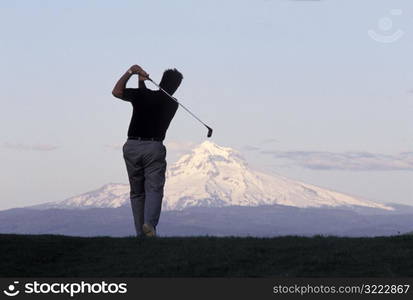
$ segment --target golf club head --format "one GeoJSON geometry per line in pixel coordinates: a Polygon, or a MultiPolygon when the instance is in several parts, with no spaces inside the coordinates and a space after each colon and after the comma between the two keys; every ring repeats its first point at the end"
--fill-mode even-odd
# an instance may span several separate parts
{"type": "Polygon", "coordinates": [[[213,130],[213,129],[207,126],[206,127],[208,128],[208,132],[207,136],[208,138],[212,136],[213,130]]]}

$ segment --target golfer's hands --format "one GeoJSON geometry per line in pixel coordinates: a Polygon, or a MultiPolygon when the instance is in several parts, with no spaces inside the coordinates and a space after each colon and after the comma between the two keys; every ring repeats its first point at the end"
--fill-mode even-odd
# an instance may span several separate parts
{"type": "Polygon", "coordinates": [[[149,74],[145,71],[138,65],[134,65],[129,68],[129,69],[132,73],[133,74],[138,74],[139,76],[139,80],[147,80],[149,76],[149,74]]]}

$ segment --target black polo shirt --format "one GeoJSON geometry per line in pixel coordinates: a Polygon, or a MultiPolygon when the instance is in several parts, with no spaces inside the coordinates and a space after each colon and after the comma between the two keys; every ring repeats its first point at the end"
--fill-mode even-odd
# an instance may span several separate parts
{"type": "Polygon", "coordinates": [[[124,88],[122,100],[131,102],[133,107],[133,112],[128,131],[128,137],[159,138],[163,140],[165,138],[166,132],[178,108],[178,103],[170,98],[163,92],[159,90],[154,91],[146,88],[124,88]]]}

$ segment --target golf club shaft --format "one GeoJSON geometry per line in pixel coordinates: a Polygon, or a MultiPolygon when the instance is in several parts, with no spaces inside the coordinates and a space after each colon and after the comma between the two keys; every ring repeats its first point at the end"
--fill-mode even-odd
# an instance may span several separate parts
{"type": "Polygon", "coordinates": [[[152,78],[147,77],[148,80],[150,81],[162,91],[168,96],[176,102],[189,113],[196,119],[206,127],[207,127],[208,131],[209,131],[208,136],[209,138],[212,134],[212,128],[211,128],[207,125],[194,114],[187,108],[175,98],[167,92],[151,79],[152,78]]]}

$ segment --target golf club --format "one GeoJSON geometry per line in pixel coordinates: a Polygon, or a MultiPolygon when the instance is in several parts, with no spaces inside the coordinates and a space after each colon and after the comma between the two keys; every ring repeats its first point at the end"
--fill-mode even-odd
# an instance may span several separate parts
{"type": "Polygon", "coordinates": [[[212,136],[213,129],[212,128],[208,126],[195,115],[188,109],[175,98],[167,92],[156,83],[148,76],[149,77],[145,77],[150,81],[162,91],[168,96],[179,104],[183,108],[195,118],[201,123],[208,129],[208,133],[207,136],[208,138],[212,136]]]}

